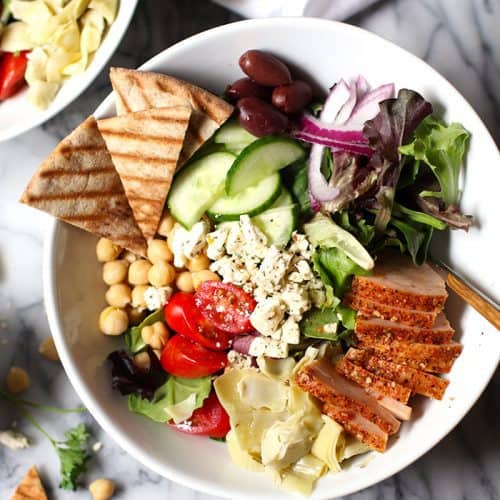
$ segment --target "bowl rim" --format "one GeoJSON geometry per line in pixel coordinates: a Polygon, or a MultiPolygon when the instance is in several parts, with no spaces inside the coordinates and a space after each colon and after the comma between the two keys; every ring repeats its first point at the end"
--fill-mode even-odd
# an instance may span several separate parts
{"type": "MultiPolygon", "coordinates": [[[[64,368],[72,385],[84,404],[100,426],[123,449],[141,463],[159,475],[184,486],[212,495],[228,498],[234,496],[226,488],[208,480],[200,479],[190,474],[174,470],[167,464],[160,465],[124,434],[116,429],[106,412],[102,410],[91,393],[84,384],[70,358],[70,349],[67,343],[57,311],[55,274],[56,242],[63,223],[56,219],[51,219],[45,236],[43,256],[43,287],[44,301],[50,329],[53,335],[64,368]]],[[[394,43],[365,29],[345,23],[326,19],[305,17],[274,17],[270,18],[249,19],[215,27],[182,40],[158,53],[138,68],[144,70],[154,70],[156,63],[164,57],[165,53],[174,53],[195,41],[216,35],[221,32],[230,32],[237,33],[241,27],[285,25],[293,26],[297,21],[308,25],[312,28],[321,25],[328,25],[349,31],[356,32],[367,39],[376,40],[391,49],[399,51],[415,64],[426,66],[443,83],[462,100],[466,110],[477,119],[481,134],[491,145],[493,149],[497,149],[496,143],[480,117],[467,100],[450,82],[428,63],[394,43]]],[[[488,385],[497,367],[492,365],[487,373],[483,375],[484,385],[477,389],[469,404],[465,404],[449,423],[446,432],[432,439],[416,450],[404,454],[400,460],[396,460],[359,478],[354,487],[339,488],[335,493],[335,497],[312,495],[316,499],[327,499],[354,493],[381,482],[406,468],[433,448],[453,430],[476,403],[488,385]]],[[[112,91],[95,110],[94,115],[98,116],[104,114],[115,98],[112,91]]],[[[249,492],[238,497],[252,499],[255,497],[249,492]]]]}
{"type": "MultiPolygon", "coordinates": [[[[74,75],[82,77],[82,82],[76,87],[76,91],[68,95],[59,102],[53,101],[47,109],[39,111],[34,120],[29,122],[23,121],[12,127],[8,127],[4,129],[0,129],[0,143],[17,137],[43,124],[58,114],[83,94],[96,79],[107,64],[118,48],[129,27],[138,4],[139,0],[128,0],[125,2],[121,0],[119,7],[114,23],[119,21],[121,30],[116,32],[114,38],[109,38],[109,32],[113,25],[108,30],[95,54],[99,53],[102,58],[99,64],[93,64],[95,60],[94,58],[89,67],[80,75],[74,75]]],[[[62,84],[70,83],[71,78],[62,84]]]]}

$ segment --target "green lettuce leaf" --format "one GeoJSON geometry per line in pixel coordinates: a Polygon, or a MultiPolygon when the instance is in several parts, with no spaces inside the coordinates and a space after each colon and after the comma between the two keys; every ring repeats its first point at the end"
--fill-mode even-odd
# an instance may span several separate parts
{"type": "Polygon", "coordinates": [[[433,233],[433,227],[429,225],[424,225],[407,221],[403,221],[396,218],[392,217],[390,221],[390,225],[396,228],[400,233],[404,239],[406,249],[411,256],[415,265],[422,265],[426,261],[430,243],[433,233]]]}
{"type": "Polygon", "coordinates": [[[336,308],[312,309],[306,313],[301,321],[300,326],[301,332],[305,337],[332,341],[333,342],[338,342],[341,340],[347,340],[350,336],[354,327],[356,313],[357,312],[339,303],[336,308]]]}
{"type": "Polygon", "coordinates": [[[194,410],[201,407],[211,391],[211,376],[192,379],[181,378],[181,377],[170,376],[165,383],[157,389],[151,401],[134,394],[129,395],[128,402],[129,410],[147,417],[157,422],[166,422],[177,416],[180,410],[185,414],[185,418],[189,418],[194,410]]]}
{"type": "Polygon", "coordinates": [[[467,144],[470,135],[460,123],[453,123],[448,125],[433,116],[429,116],[419,125],[415,132],[415,139],[410,143],[400,147],[399,152],[425,162],[430,168],[440,183],[442,198],[447,205],[457,203],[459,196],[459,178],[467,144]]]}
{"type": "Polygon", "coordinates": [[[130,352],[136,353],[144,349],[146,345],[142,338],[141,333],[143,327],[151,325],[159,321],[164,321],[163,309],[159,309],[146,317],[139,325],[131,327],[126,331],[125,336],[125,342],[130,352]]]}

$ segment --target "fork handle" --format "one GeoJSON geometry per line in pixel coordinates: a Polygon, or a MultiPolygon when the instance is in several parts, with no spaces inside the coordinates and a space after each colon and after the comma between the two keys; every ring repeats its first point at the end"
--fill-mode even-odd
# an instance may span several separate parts
{"type": "Polygon", "coordinates": [[[485,300],[459,278],[448,272],[446,280],[448,286],[466,302],[470,305],[499,330],[500,330],[500,310],[485,300]]]}

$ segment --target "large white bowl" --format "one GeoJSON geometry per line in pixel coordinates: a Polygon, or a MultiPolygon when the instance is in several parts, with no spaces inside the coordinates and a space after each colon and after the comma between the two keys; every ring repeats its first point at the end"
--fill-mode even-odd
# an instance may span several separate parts
{"type": "Polygon", "coordinates": [[[106,34],[102,44],[96,52],[89,67],[83,73],[73,76],[64,83],[53,102],[44,110],[39,110],[30,103],[27,98],[27,90],[25,89],[14,96],[0,103],[0,142],[10,139],[44,123],[62,110],[80,95],[94,80],[99,74],[113,54],[121,41],[132,19],[138,0],[121,0],[116,18],[106,34]]]}
{"type": "MultiPolygon", "coordinates": [[[[210,30],[183,41],[159,54],[144,65],[143,69],[158,71],[181,77],[218,92],[228,83],[241,76],[238,64],[239,55],[251,47],[269,50],[303,71],[325,89],[341,78],[363,73],[373,85],[395,81],[399,88],[405,86],[418,90],[435,104],[436,109],[443,112],[446,119],[462,122],[472,133],[463,203],[465,212],[474,214],[479,224],[468,232],[454,232],[434,241],[434,250],[498,300],[500,287],[498,257],[498,212],[499,158],[497,149],[487,130],[471,107],[447,81],[422,61],[379,37],[349,25],[314,19],[281,18],[240,22],[210,30]]],[[[235,498],[288,498],[286,494],[274,488],[266,475],[243,471],[232,464],[224,445],[202,438],[188,437],[128,412],[125,400],[110,389],[109,367],[105,361],[107,354],[121,344],[121,340],[102,336],[97,329],[97,316],[105,302],[100,267],[95,257],[95,238],[66,224],[54,222],[47,239],[44,266],[45,301],[50,324],[61,359],[71,381],[82,400],[99,423],[126,451],[149,468],[166,477],[190,487],[216,495],[235,498]]],[[[428,451],[459,422],[484,390],[497,365],[500,354],[500,335],[472,309],[452,295],[448,302],[448,312],[464,349],[449,377],[451,382],[443,401],[416,400],[415,420],[403,425],[400,435],[384,455],[378,455],[363,467],[354,464],[341,473],[321,479],[313,495],[316,500],[349,494],[378,482],[402,469],[428,451]]],[[[109,115],[115,111],[111,94],[96,111],[97,116],[109,115]]]]}

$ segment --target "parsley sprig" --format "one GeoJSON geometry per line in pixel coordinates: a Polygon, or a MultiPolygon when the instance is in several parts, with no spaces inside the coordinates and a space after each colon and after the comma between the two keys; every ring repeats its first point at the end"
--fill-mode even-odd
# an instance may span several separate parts
{"type": "Polygon", "coordinates": [[[90,457],[87,451],[87,443],[90,436],[83,424],[80,424],[75,427],[68,430],[64,433],[65,441],[57,440],[48,433],[39,423],[34,417],[27,407],[35,408],[46,411],[61,413],[80,413],[87,410],[84,408],[64,409],[45,405],[16,397],[4,390],[0,389],[0,397],[12,403],[20,414],[47,438],[55,449],[60,461],[60,468],[61,478],[59,487],[68,490],[76,490],[78,477],[85,472],[87,467],[87,463],[90,457]]]}

